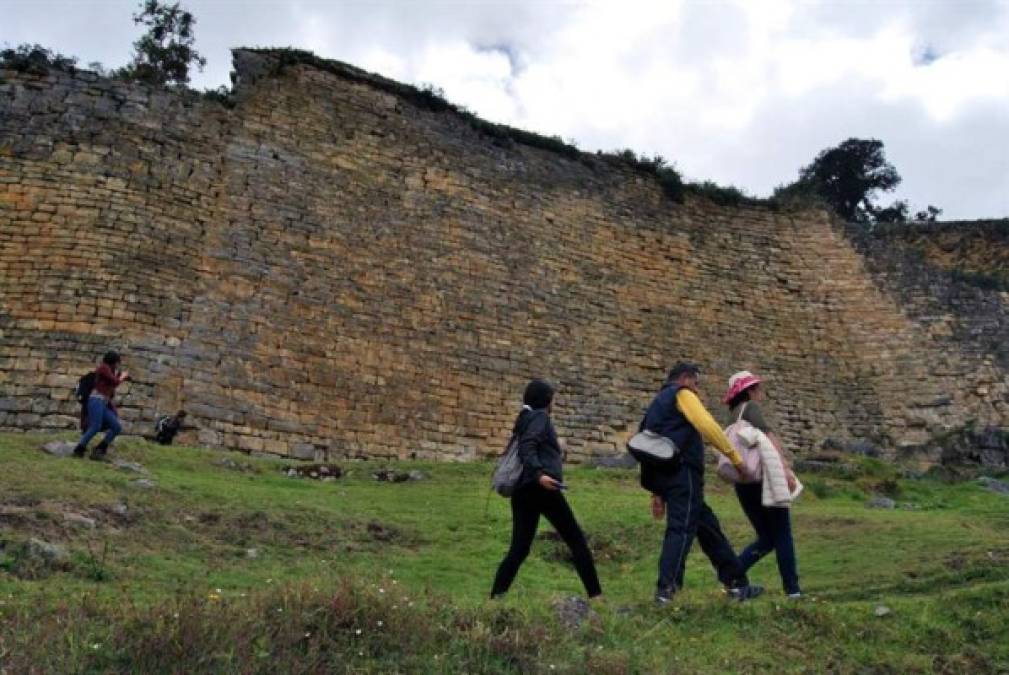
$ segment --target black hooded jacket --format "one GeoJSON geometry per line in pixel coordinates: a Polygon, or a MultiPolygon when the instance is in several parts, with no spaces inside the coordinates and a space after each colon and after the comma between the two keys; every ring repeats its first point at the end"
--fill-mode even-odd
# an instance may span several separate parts
{"type": "Polygon", "coordinates": [[[518,484],[519,488],[539,480],[541,475],[545,474],[559,481],[563,481],[562,470],[563,456],[555,430],[547,410],[533,410],[525,406],[517,417],[513,430],[513,438],[518,438],[518,452],[523,464],[523,471],[518,484]]]}

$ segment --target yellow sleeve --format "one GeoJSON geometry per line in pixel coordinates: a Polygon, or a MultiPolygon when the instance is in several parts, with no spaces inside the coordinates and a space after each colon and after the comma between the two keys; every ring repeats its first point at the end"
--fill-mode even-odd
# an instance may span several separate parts
{"type": "Polygon", "coordinates": [[[734,465],[738,466],[742,465],[742,460],[735,448],[730,443],[719,425],[705,408],[698,397],[689,389],[681,388],[676,396],[677,406],[691,424],[699,431],[703,438],[720,452],[729,458],[734,465]]]}

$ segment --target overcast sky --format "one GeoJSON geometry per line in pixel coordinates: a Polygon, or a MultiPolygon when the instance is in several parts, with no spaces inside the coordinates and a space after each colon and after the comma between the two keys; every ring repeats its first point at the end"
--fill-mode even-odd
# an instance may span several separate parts
{"type": "MultiPolygon", "coordinates": [[[[820,151],[850,137],[879,138],[904,181],[898,191],[877,200],[908,199],[913,211],[932,203],[944,209],[943,219],[1009,217],[1009,0],[784,2],[747,0],[717,2],[616,0],[611,2],[479,1],[320,2],[309,0],[182,0],[196,17],[197,48],[209,59],[205,71],[192,77],[195,88],[215,87],[228,82],[230,48],[240,46],[292,46],[338,59],[401,81],[439,86],[448,98],[487,119],[569,139],[585,150],[631,148],[640,153],[664,155],[688,178],[734,185],[755,196],[767,196],[775,186],[789,181],[820,151]]],[[[139,29],[130,19],[139,3],[129,0],[0,0],[0,44],[38,43],[79,59],[82,65],[96,60],[111,68],[128,62],[139,29]]]]}

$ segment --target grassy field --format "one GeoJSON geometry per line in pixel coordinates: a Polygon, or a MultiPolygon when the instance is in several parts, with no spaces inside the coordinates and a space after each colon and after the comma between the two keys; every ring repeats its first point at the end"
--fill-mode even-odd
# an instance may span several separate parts
{"type": "MultiPolygon", "coordinates": [[[[345,475],[331,483],[285,476],[285,462],[191,448],[165,448],[129,439],[116,444],[116,456],[146,466],[147,477],[103,463],[52,457],[38,450],[51,436],[0,434],[0,673],[47,672],[305,672],[586,672],[619,673],[769,672],[969,673],[1009,672],[1009,499],[974,483],[947,484],[931,479],[905,480],[883,464],[863,461],[855,477],[805,476],[808,489],[793,513],[805,600],[789,601],[783,596],[772,556],[754,567],[752,578],[770,589],[754,603],[727,603],[697,546],[688,563],[687,587],[671,607],[655,608],[651,599],[662,526],[651,519],[634,471],[572,468],[568,497],[591,541],[606,596],[591,618],[575,629],[561,624],[552,605],[582,590],[561,546],[547,535],[537,542],[507,599],[487,601],[492,575],[507,546],[510,524],[507,501],[488,492],[489,465],[344,462],[345,475]],[[30,538],[62,545],[68,557],[43,563],[27,553],[30,538]],[[427,479],[402,483],[376,482],[371,473],[378,468],[423,471],[427,479]],[[869,509],[864,502],[877,491],[893,497],[898,509],[869,509]]],[[[738,549],[753,536],[731,491],[709,476],[709,500],[738,549]]]]}

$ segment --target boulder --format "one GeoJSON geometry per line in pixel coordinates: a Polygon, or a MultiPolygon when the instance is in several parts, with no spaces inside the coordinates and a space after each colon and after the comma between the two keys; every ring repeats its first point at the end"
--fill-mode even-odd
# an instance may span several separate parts
{"type": "Polygon", "coordinates": [[[30,557],[46,563],[57,563],[65,561],[69,555],[63,547],[35,538],[30,538],[24,549],[25,554],[30,557]]]}
{"type": "Polygon", "coordinates": [[[994,492],[1005,495],[1009,495],[1009,483],[1004,482],[988,476],[982,476],[977,479],[977,482],[984,487],[994,492]]]}
{"type": "Polygon", "coordinates": [[[112,461],[112,465],[119,469],[131,472],[143,474],[147,474],[148,472],[144,466],[136,462],[132,462],[117,458],[112,461]]]}
{"type": "Polygon", "coordinates": [[[67,457],[71,456],[76,445],[75,443],[67,441],[51,441],[42,445],[42,450],[51,455],[58,457],[67,457]]]}
{"type": "Polygon", "coordinates": [[[578,628],[587,620],[598,620],[598,615],[590,606],[587,600],[578,596],[569,596],[553,603],[552,607],[560,623],[569,630],[573,630],[578,628]]]}
{"type": "Polygon", "coordinates": [[[896,508],[896,502],[890,498],[882,496],[874,496],[866,502],[866,507],[871,508],[888,509],[892,509],[896,508]]]}
{"type": "Polygon", "coordinates": [[[374,480],[381,482],[395,482],[393,483],[405,482],[411,480],[411,473],[403,471],[398,471],[391,469],[380,469],[372,473],[374,480]]]}

